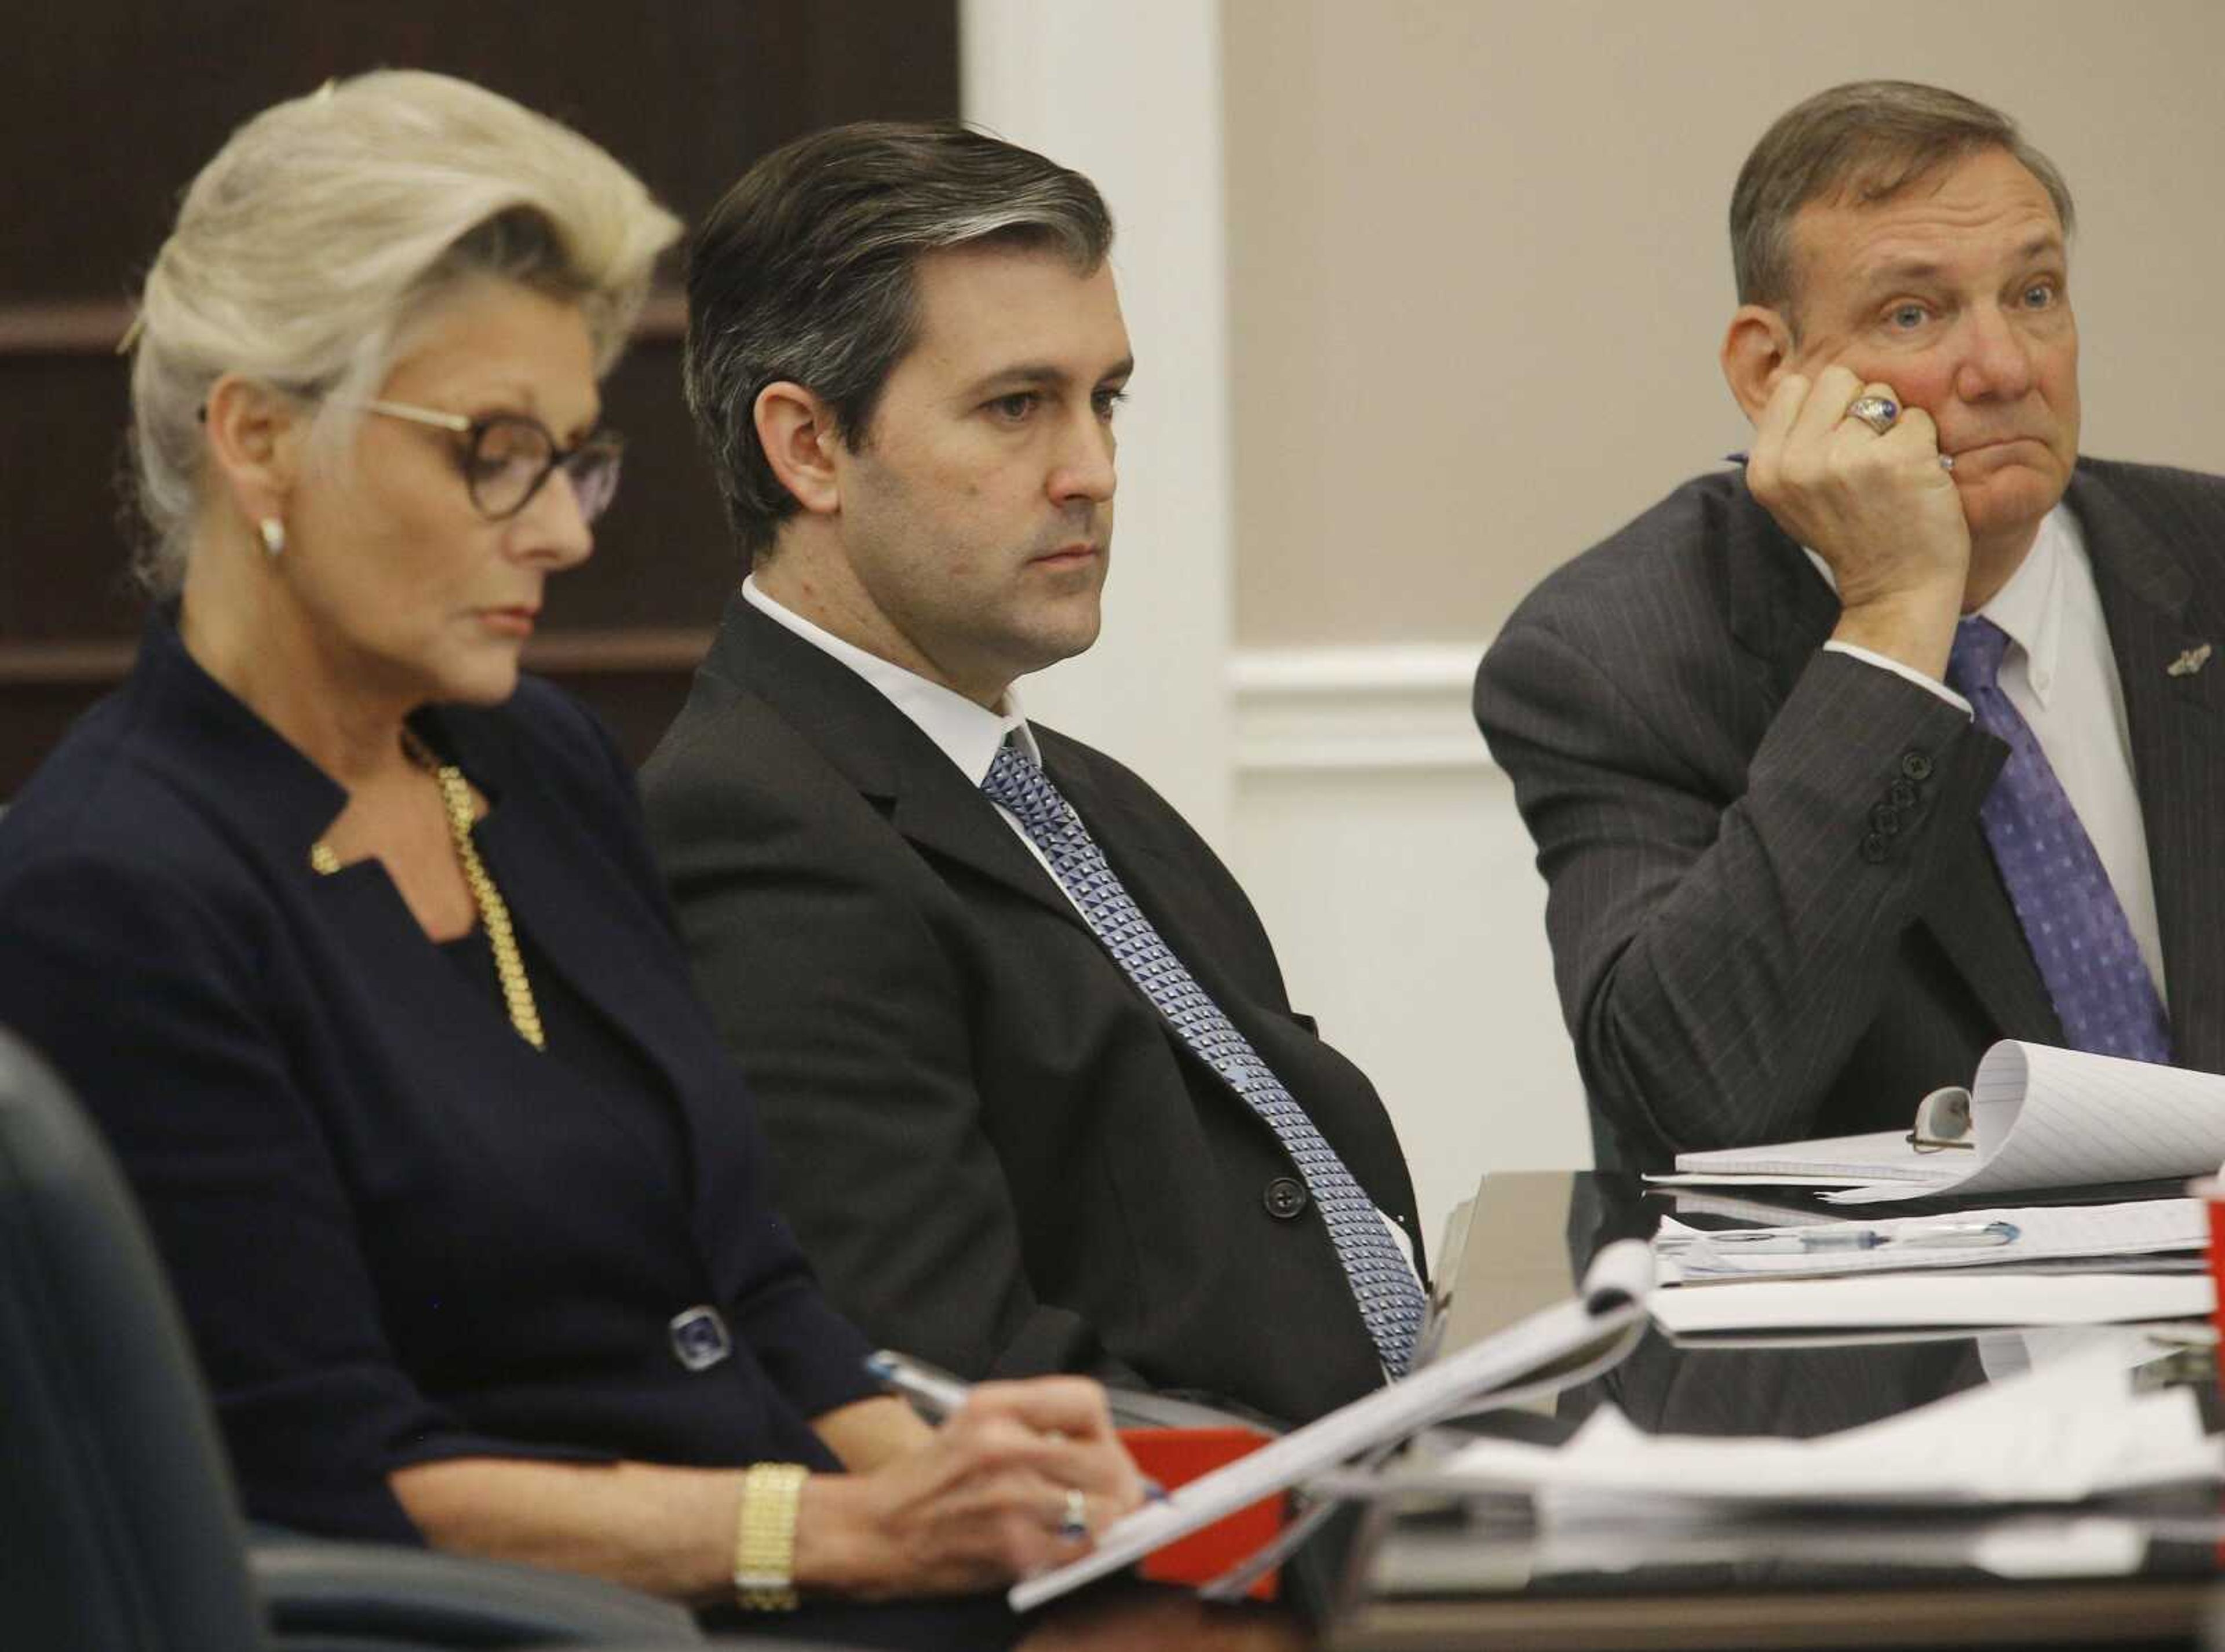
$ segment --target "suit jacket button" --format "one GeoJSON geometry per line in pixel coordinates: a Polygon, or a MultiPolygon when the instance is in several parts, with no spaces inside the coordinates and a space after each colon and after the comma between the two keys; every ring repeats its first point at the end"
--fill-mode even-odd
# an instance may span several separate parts
{"type": "Polygon", "coordinates": [[[1295,1178],[1279,1177],[1271,1181],[1265,1188],[1263,1201],[1267,1212],[1278,1220],[1293,1220],[1307,1209],[1309,1200],[1303,1183],[1295,1178]]]}
{"type": "Polygon", "coordinates": [[[1870,813],[1870,824],[1876,834],[1887,838],[1896,835],[1902,826],[1901,816],[1890,803],[1879,803],[1870,813]]]}
{"type": "Polygon", "coordinates": [[[1900,773],[1909,780],[1920,782],[1928,779],[1933,772],[1932,761],[1922,752],[1911,750],[1905,754],[1900,762],[1900,773]]]}
{"type": "Polygon", "coordinates": [[[1861,845],[1861,857],[1867,862],[1876,864],[1883,862],[1887,858],[1888,847],[1886,838],[1875,832],[1865,834],[1861,845]]]}
{"type": "Polygon", "coordinates": [[[1894,808],[1905,810],[1911,808],[1918,801],[1918,789],[1908,779],[1895,779],[1888,788],[1887,796],[1894,808]]]}

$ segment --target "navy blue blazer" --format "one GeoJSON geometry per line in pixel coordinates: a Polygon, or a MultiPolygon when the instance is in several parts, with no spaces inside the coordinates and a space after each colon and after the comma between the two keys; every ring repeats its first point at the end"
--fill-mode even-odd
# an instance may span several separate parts
{"type": "Polygon", "coordinates": [[[768,1197],[765,1151],[743,1082],[691,986],[624,767],[588,712],[530,678],[502,708],[425,710],[418,732],[460,764],[491,801],[479,849],[537,956],[634,1045],[661,1092],[613,1096],[527,1046],[425,936],[376,861],[318,877],[307,851],[345,803],[345,792],[201,670],[158,614],[128,681],[76,725],[0,823],[0,1018],[48,1053],[107,1131],[145,1208],[187,1313],[252,1516],[323,1533],[416,1541],[385,1477],[398,1465],[465,1455],[612,1458],[714,1465],[771,1459],[835,1466],[806,1419],[874,1391],[859,1370],[866,1344],[829,1306],[768,1197]],[[715,1307],[732,1332],[730,1358],[694,1371],[675,1352],[669,1321],[699,1304],[715,1307]]]}

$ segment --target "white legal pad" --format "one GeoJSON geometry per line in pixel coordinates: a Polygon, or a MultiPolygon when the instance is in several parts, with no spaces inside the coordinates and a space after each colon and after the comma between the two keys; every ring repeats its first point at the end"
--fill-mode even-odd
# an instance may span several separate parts
{"type": "Polygon", "coordinates": [[[1982,1059],[1969,1090],[1973,1149],[1918,1153],[1901,1130],[1677,1155],[1671,1186],[1720,1180],[1734,1185],[1759,1185],[1761,1180],[1829,1187],[1818,1196],[1835,1203],[1858,1204],[2184,1177],[2214,1172],[2225,1159],[2225,1077],[2013,1041],[1994,1044],[1982,1059]]]}

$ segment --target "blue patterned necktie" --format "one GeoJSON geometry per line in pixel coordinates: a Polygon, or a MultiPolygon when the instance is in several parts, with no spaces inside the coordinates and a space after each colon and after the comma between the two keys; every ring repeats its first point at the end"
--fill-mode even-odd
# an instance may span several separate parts
{"type": "Polygon", "coordinates": [[[1978,725],[2006,742],[2011,754],[1981,808],[1981,824],[2011,901],[2070,1046],[2084,1051],[2161,1063],[2172,1060],[2167,1016],[2120,903],[2092,843],[2032,730],[1998,685],[1998,674],[2009,639],[1993,621],[1975,615],[1959,622],[1948,668],[1949,683],[1971,702],[1978,725]]]}
{"type": "Polygon", "coordinates": [[[1126,891],[1074,811],[1036,762],[1009,739],[998,753],[981,788],[1017,818],[1107,952],[1194,1053],[1236,1092],[1271,1128],[1300,1172],[1320,1213],[1385,1369],[1396,1377],[1407,1370],[1425,1302],[1419,1285],[1374,1206],[1298,1103],[1168,946],[1126,891]]]}

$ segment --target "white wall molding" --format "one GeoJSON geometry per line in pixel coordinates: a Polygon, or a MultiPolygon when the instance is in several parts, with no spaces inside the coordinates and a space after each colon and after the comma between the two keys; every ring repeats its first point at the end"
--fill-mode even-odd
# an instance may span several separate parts
{"type": "Polygon", "coordinates": [[[1230,661],[1228,680],[1234,716],[1234,760],[1239,775],[1280,771],[1494,770],[1492,760],[1473,720],[1470,705],[1474,672],[1487,643],[1303,647],[1239,651],[1230,661]]]}
{"type": "Polygon", "coordinates": [[[1373,1078],[1400,1132],[1429,1235],[1485,1170],[1582,1165],[1590,1161],[1582,1089],[1558,1010],[1543,918],[1545,894],[1508,777],[1492,761],[1470,712],[1473,678],[1486,642],[1309,647],[1240,651],[1226,674],[1235,730],[1235,865],[1276,943],[1294,1003],[1319,1016],[1325,1035],[1373,1078]]]}

